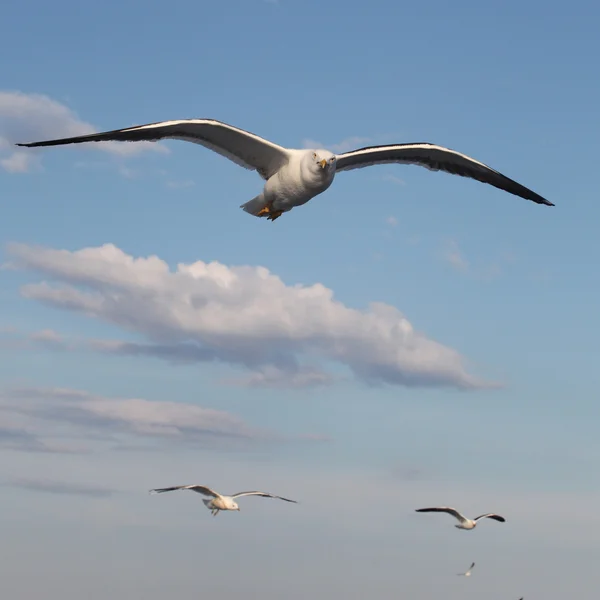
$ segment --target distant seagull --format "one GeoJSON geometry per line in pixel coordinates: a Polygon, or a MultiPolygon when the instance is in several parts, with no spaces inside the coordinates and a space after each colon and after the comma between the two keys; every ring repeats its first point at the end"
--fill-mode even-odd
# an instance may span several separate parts
{"type": "MultiPolygon", "coordinates": [[[[256,171],[266,182],[261,193],[240,207],[255,216],[274,220],[294,207],[302,205],[329,188],[337,172],[375,165],[393,163],[420,165],[434,171],[441,171],[477,180],[539,204],[554,206],[554,204],[532,191],[473,158],[450,149],[430,143],[408,143],[366,147],[337,155],[325,149],[288,149],[246,131],[216,120],[204,119],[190,119],[159,122],[106,132],[54,140],[17,144],[29,147],[48,146],[95,141],[157,141],[163,139],[176,139],[200,144],[218,153],[245,168],[256,171]]],[[[374,209],[373,199],[367,198],[363,207],[370,212],[374,209]]],[[[212,205],[211,212],[217,210],[212,205]]]]}
{"type": "Polygon", "coordinates": [[[489,513],[481,515],[472,520],[467,518],[463,515],[453,508],[447,507],[437,507],[433,508],[428,508],[416,509],[416,512],[444,512],[450,514],[456,518],[460,523],[454,527],[467,530],[475,529],[478,520],[485,518],[490,518],[500,522],[505,522],[505,518],[499,515],[493,513],[489,513]]]}
{"type": "Polygon", "coordinates": [[[296,501],[259,491],[250,491],[237,493],[230,496],[222,495],[205,486],[197,485],[189,485],[185,486],[179,486],[164,488],[150,490],[149,494],[154,494],[178,490],[190,490],[208,496],[212,496],[210,500],[204,499],[202,500],[205,505],[211,512],[214,517],[221,511],[239,511],[240,509],[234,499],[244,496],[259,496],[279,499],[288,502],[297,503],[296,501]]]}
{"type": "Polygon", "coordinates": [[[456,575],[461,576],[469,577],[471,576],[471,572],[475,565],[475,562],[473,562],[469,568],[465,573],[460,573],[456,575]]]}

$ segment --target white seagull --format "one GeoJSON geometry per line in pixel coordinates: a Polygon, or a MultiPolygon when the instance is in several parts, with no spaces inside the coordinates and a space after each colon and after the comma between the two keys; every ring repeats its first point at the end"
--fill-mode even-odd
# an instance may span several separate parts
{"type": "Polygon", "coordinates": [[[475,565],[475,563],[474,561],[466,572],[457,574],[459,576],[471,577],[471,572],[475,565]]]}
{"type": "Polygon", "coordinates": [[[478,516],[474,519],[470,519],[466,517],[453,508],[447,507],[436,507],[434,508],[428,508],[416,509],[416,512],[445,512],[455,517],[460,522],[455,527],[466,530],[474,529],[480,519],[490,518],[500,522],[505,522],[505,518],[494,513],[489,513],[478,516]]]}
{"type": "Polygon", "coordinates": [[[154,494],[168,492],[178,490],[191,490],[212,498],[202,500],[205,505],[211,512],[214,517],[221,511],[240,511],[239,507],[234,499],[244,496],[259,496],[279,499],[288,502],[297,503],[296,501],[259,491],[249,491],[237,493],[229,496],[220,494],[209,488],[201,485],[184,485],[150,490],[149,493],[154,494]]]}
{"type": "Polygon", "coordinates": [[[204,119],[186,119],[160,122],[76,137],[21,144],[17,146],[36,147],[98,141],[157,141],[163,139],[176,139],[200,144],[218,153],[245,168],[256,171],[266,182],[261,193],[240,207],[254,216],[275,220],[285,212],[304,204],[330,187],[337,172],[386,163],[416,164],[434,171],[441,171],[477,180],[539,204],[554,206],[551,202],[488,166],[462,153],[432,143],[411,143],[366,147],[337,155],[325,149],[288,149],[246,131],[216,120],[204,119]]]}

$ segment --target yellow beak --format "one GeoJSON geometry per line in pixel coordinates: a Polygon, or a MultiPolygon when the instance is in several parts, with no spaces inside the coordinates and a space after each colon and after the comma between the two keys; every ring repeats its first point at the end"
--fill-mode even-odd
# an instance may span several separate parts
{"type": "Polygon", "coordinates": [[[321,168],[325,168],[327,164],[327,160],[325,159],[324,159],[319,162],[319,163],[321,166],[321,168]]]}

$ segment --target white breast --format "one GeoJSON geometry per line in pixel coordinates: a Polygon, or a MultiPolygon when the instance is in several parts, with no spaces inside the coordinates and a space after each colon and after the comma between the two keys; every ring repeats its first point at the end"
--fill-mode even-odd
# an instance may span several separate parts
{"type": "Polygon", "coordinates": [[[308,168],[304,162],[305,151],[296,151],[292,155],[288,164],[283,167],[272,177],[266,182],[264,190],[265,200],[273,202],[273,208],[280,210],[287,210],[305,203],[315,196],[326,190],[332,184],[335,173],[332,169],[327,172],[313,170],[308,168]]]}

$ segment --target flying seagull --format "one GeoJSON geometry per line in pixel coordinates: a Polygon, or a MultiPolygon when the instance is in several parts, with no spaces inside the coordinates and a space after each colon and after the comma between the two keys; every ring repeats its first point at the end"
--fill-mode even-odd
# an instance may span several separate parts
{"type": "Polygon", "coordinates": [[[240,511],[235,499],[244,496],[259,496],[279,499],[288,502],[297,503],[296,501],[259,491],[249,491],[237,493],[229,496],[220,494],[209,488],[201,485],[184,485],[150,490],[149,493],[154,494],[168,492],[178,490],[190,490],[211,497],[210,499],[202,499],[203,503],[211,512],[214,517],[221,511],[240,511]]]}
{"type": "Polygon", "coordinates": [[[466,517],[453,508],[447,507],[437,507],[433,508],[428,508],[416,509],[416,512],[445,512],[455,517],[460,523],[454,526],[460,529],[470,530],[475,528],[478,520],[485,518],[490,518],[500,522],[505,522],[505,518],[494,513],[489,513],[481,515],[472,520],[466,517]]]}
{"type": "Polygon", "coordinates": [[[475,565],[475,563],[474,561],[466,572],[457,574],[459,576],[471,577],[471,572],[475,565]]]}
{"type": "Polygon", "coordinates": [[[186,119],[160,122],[93,134],[61,139],[19,144],[17,146],[36,147],[102,141],[157,141],[163,139],[176,139],[200,144],[218,153],[245,168],[256,171],[266,182],[261,193],[240,207],[252,215],[273,220],[296,207],[304,204],[330,187],[337,172],[381,164],[395,163],[420,165],[434,171],[441,171],[477,180],[539,204],[554,206],[551,202],[488,166],[462,153],[431,143],[408,143],[366,147],[337,155],[325,149],[288,149],[246,131],[216,120],[204,119],[186,119]]]}

